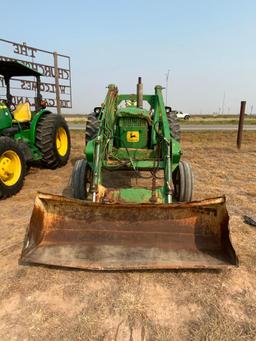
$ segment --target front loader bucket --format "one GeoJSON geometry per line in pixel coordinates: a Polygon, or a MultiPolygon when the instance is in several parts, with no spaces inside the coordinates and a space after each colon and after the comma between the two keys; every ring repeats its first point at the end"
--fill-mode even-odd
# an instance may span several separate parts
{"type": "Polygon", "coordinates": [[[229,238],[228,217],[224,197],[189,203],[159,204],[146,204],[142,205],[132,204],[108,204],[88,203],[55,195],[39,194],[36,199],[29,227],[25,239],[21,257],[21,263],[35,263],[76,268],[98,270],[164,269],[183,269],[206,268],[216,269],[238,264],[238,260],[229,238]]]}

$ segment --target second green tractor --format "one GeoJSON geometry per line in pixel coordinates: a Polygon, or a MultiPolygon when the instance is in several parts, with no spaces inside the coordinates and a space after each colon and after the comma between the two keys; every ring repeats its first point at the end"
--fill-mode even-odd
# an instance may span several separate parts
{"type": "Polygon", "coordinates": [[[6,95],[4,99],[0,100],[0,200],[15,194],[22,188],[25,176],[28,168],[33,161],[39,161],[44,166],[52,169],[63,166],[67,163],[70,152],[70,136],[68,127],[66,122],[62,116],[54,114],[46,108],[46,102],[42,100],[40,92],[40,78],[41,74],[31,69],[16,61],[0,61],[0,75],[4,77],[6,88],[6,95]],[[36,93],[35,102],[35,111],[31,111],[29,103],[22,103],[14,105],[12,96],[10,92],[10,82],[13,77],[36,77],[35,88],[36,93]]]}

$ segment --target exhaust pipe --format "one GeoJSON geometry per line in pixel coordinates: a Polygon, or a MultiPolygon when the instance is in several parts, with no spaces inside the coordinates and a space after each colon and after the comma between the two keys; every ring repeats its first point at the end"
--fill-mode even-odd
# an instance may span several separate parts
{"type": "Polygon", "coordinates": [[[137,92],[137,107],[139,108],[143,108],[143,85],[141,79],[141,77],[138,77],[137,92]]]}

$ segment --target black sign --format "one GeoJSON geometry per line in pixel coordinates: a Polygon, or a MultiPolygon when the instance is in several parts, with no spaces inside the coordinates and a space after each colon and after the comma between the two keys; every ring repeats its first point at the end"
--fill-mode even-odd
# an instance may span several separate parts
{"type": "MultiPolygon", "coordinates": [[[[13,81],[19,83],[18,88],[19,89],[30,91],[36,91],[36,83],[35,81],[16,79],[18,78],[12,78],[13,81]]],[[[41,82],[40,87],[40,91],[43,92],[52,93],[56,93],[56,85],[52,83],[41,82]]],[[[59,84],[60,92],[61,94],[66,95],[70,95],[70,86],[60,85],[59,84]]],[[[0,87],[5,87],[5,85],[4,78],[0,76],[0,87]]]]}
{"type": "MultiPolygon", "coordinates": [[[[25,65],[26,66],[40,73],[45,77],[50,77],[55,78],[55,75],[54,66],[46,65],[28,61],[26,61],[19,59],[10,58],[2,56],[0,56],[0,60],[7,61],[18,61],[25,65]]],[[[58,75],[59,79],[69,80],[70,78],[70,70],[66,69],[58,68],[58,75]]]]}
{"type": "MultiPolygon", "coordinates": [[[[0,60],[7,61],[15,60],[20,62],[26,66],[42,74],[40,89],[43,97],[47,102],[49,107],[57,107],[59,113],[61,108],[72,108],[71,76],[70,57],[52,52],[29,46],[25,43],[22,44],[2,39],[0,39],[0,44],[4,45],[6,51],[5,55],[0,55],[0,60]],[[19,58],[15,57],[19,54],[19,58]],[[43,63],[39,61],[43,59],[43,63]],[[49,61],[46,65],[45,62],[49,61]]],[[[35,95],[36,89],[36,82],[26,77],[22,78],[18,77],[11,80],[11,93],[15,104],[22,103],[28,101],[32,106],[35,103],[33,95],[35,95]]],[[[5,88],[5,83],[3,77],[0,76],[0,88],[5,88]]],[[[5,94],[0,94],[2,98],[5,94]]]]}
{"type": "MultiPolygon", "coordinates": [[[[31,97],[21,96],[12,96],[12,101],[14,105],[27,102],[32,106],[36,105],[35,104],[35,98],[31,97]]],[[[50,98],[46,99],[45,99],[48,107],[57,107],[57,104],[56,99],[50,98]]],[[[60,100],[61,107],[64,108],[71,108],[71,104],[69,100],[60,100]]]]}
{"type": "Polygon", "coordinates": [[[16,43],[12,43],[12,44],[14,47],[14,48],[13,52],[17,54],[24,55],[28,57],[30,57],[34,58],[35,56],[35,54],[38,50],[35,48],[29,47],[25,44],[27,43],[20,44],[16,43]]]}

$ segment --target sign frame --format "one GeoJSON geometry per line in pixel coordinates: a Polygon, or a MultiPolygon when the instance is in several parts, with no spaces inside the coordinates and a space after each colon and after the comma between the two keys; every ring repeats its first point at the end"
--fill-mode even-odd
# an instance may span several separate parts
{"type": "MultiPolygon", "coordinates": [[[[42,89],[51,89],[51,91],[42,90],[43,94],[45,92],[55,94],[54,98],[48,98],[51,107],[57,107],[57,114],[61,114],[61,108],[72,109],[72,92],[71,69],[71,60],[70,56],[46,50],[28,45],[25,42],[19,43],[0,38],[0,42],[13,47],[12,56],[0,56],[0,60],[13,60],[18,61],[36,70],[42,74],[41,78],[44,77],[51,78],[55,82],[41,81],[41,83],[45,87],[42,89]],[[37,54],[38,52],[43,54],[44,56],[49,55],[53,57],[53,65],[50,63],[49,65],[39,63],[34,59],[39,58],[37,54]],[[59,67],[59,61],[61,57],[68,66],[65,68],[59,67]],[[64,90],[64,94],[67,88],[70,91],[64,95],[68,96],[68,100],[63,100],[61,97],[64,90]],[[15,54],[23,57],[21,58],[16,58],[15,54]],[[69,82],[64,84],[60,84],[63,81],[69,82]]],[[[10,87],[13,89],[24,91],[24,90],[33,91],[33,81],[28,81],[27,79],[23,79],[19,77],[19,79],[15,78],[12,80],[20,82],[20,87],[10,87]],[[31,89],[22,88],[22,84],[27,84],[31,89]]],[[[25,101],[34,97],[26,96],[15,96],[25,101]]],[[[3,88],[3,82],[0,82],[0,88],[3,88]]]]}

